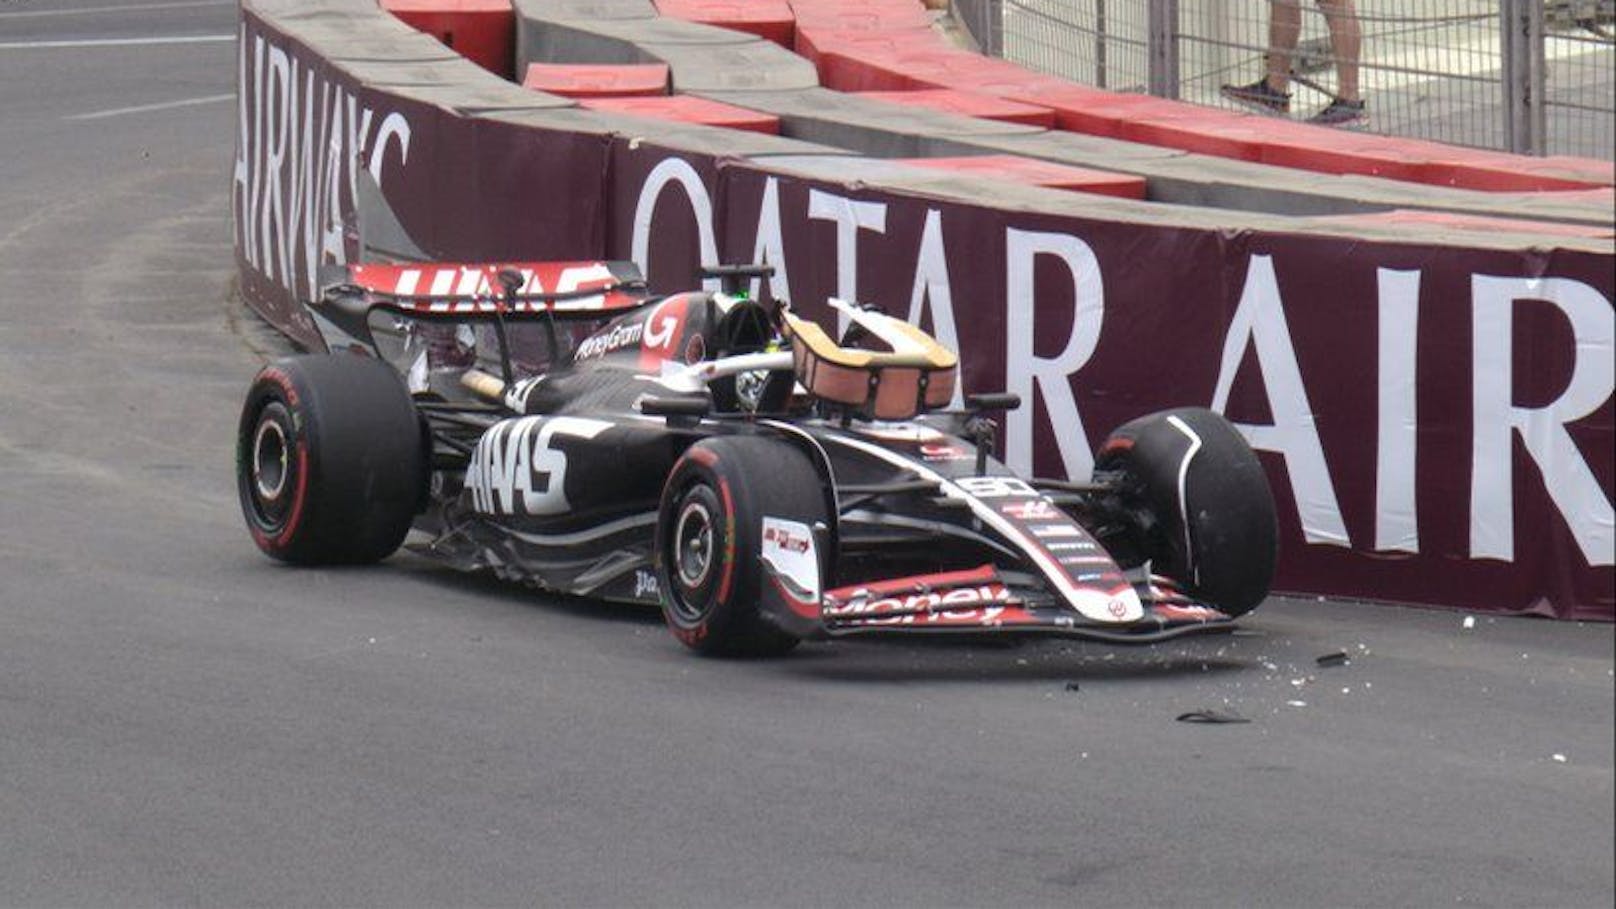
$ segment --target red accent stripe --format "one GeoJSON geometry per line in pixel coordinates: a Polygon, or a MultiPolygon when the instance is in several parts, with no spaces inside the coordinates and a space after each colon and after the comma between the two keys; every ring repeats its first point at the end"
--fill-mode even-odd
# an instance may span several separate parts
{"type": "Polygon", "coordinates": [[[299,440],[298,447],[298,479],[294,497],[293,510],[281,532],[277,537],[281,539],[290,537],[296,530],[300,523],[306,501],[306,490],[308,479],[308,457],[306,440],[299,440]]]}
{"type": "Polygon", "coordinates": [[[1047,618],[1036,616],[1023,606],[994,604],[993,608],[1002,609],[988,619],[983,605],[964,607],[953,612],[943,611],[932,613],[835,619],[832,627],[841,628],[869,627],[874,628],[904,628],[909,627],[932,628],[944,627],[951,628],[993,628],[1009,626],[1029,626],[1064,627],[1047,618]]]}
{"type": "Polygon", "coordinates": [[[724,569],[717,597],[719,603],[727,603],[731,590],[736,559],[735,524],[733,503],[728,482],[720,478],[719,487],[725,513],[725,530],[724,569]]]}
{"type": "Polygon", "coordinates": [[[862,590],[872,597],[882,597],[896,593],[913,593],[918,588],[953,588],[978,585],[998,580],[996,568],[991,564],[984,564],[973,569],[921,575],[842,587],[827,592],[825,597],[843,600],[848,599],[862,590]]]}

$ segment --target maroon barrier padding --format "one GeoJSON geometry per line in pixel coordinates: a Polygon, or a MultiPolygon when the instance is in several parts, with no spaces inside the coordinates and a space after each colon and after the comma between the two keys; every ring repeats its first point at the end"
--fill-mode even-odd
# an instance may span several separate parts
{"type": "Polygon", "coordinates": [[[587,98],[666,95],[668,91],[669,67],[662,63],[628,64],[560,64],[530,63],[521,83],[523,87],[572,98],[587,98]]]}
{"type": "Polygon", "coordinates": [[[909,91],[864,91],[863,96],[900,104],[908,104],[948,113],[1004,122],[1047,128],[1054,128],[1054,112],[1046,108],[1024,104],[976,92],[951,89],[922,89],[909,91]]]}
{"type": "MultiPolygon", "coordinates": [[[[1442,249],[1324,237],[1297,237],[1119,225],[1072,217],[1012,213],[778,176],[777,185],[790,294],[801,310],[822,317],[824,296],[838,292],[836,226],[807,216],[809,191],[886,204],[884,233],[866,233],[857,271],[858,297],[906,314],[927,210],[939,213],[967,391],[997,391],[1006,387],[1006,230],[1011,227],[1079,238],[1092,249],[1104,279],[1106,322],[1094,357],[1068,381],[1093,446],[1109,428],[1153,409],[1213,400],[1224,340],[1254,261],[1271,256],[1293,344],[1352,549],[1305,542],[1284,460],[1264,451],[1283,521],[1279,590],[1609,620],[1616,616],[1611,567],[1588,567],[1546,492],[1534,464],[1517,448],[1513,470],[1516,561],[1469,559],[1470,363],[1471,281],[1478,275],[1562,276],[1582,282],[1610,298],[1614,282],[1607,255],[1442,249]],[[1378,289],[1379,270],[1419,270],[1420,344],[1417,457],[1419,553],[1374,552],[1378,289]]],[[[751,258],[767,173],[745,161],[718,171],[697,166],[717,209],[717,255],[729,261],[751,258]]],[[[1514,361],[1520,393],[1541,405],[1563,389],[1573,352],[1565,327],[1523,300],[1514,361]]],[[[649,250],[652,279],[673,286],[700,261],[690,207],[681,193],[665,188],[654,208],[649,250]]],[[[1055,356],[1074,318],[1070,276],[1058,264],[1045,261],[1037,270],[1036,353],[1055,356]]],[[[1610,398],[1569,430],[1607,499],[1613,484],[1613,415],[1610,398]]],[[[1272,420],[1254,356],[1248,348],[1235,377],[1227,412],[1237,421],[1261,425],[1272,420]]],[[[630,151],[622,143],[615,149],[613,196],[630,195],[667,153],[642,145],[630,151]]],[[[1035,467],[1039,475],[1059,475],[1063,469],[1043,394],[1035,399],[1035,467]]],[[[632,252],[633,213],[620,205],[614,214],[607,256],[632,252]]]]}
{"type": "Polygon", "coordinates": [[[1010,180],[1031,185],[1141,200],[1146,196],[1146,180],[1140,177],[1066,165],[1012,155],[981,155],[981,156],[896,159],[902,163],[924,168],[1010,180]]]}
{"type": "Polygon", "coordinates": [[[720,27],[755,35],[788,48],[793,47],[794,31],[794,16],[787,0],[654,0],[661,16],[720,27]]]}
{"type": "Polygon", "coordinates": [[[713,100],[687,95],[672,96],[612,97],[581,99],[579,105],[586,108],[724,128],[747,130],[777,136],[780,130],[780,121],[776,116],[713,100]]]}
{"type": "MultiPolygon", "coordinates": [[[[701,261],[747,261],[763,248],[801,311],[823,318],[825,296],[844,291],[907,316],[918,284],[925,306],[916,321],[959,343],[968,391],[1026,390],[1025,414],[1006,423],[1007,440],[1027,425],[1032,444],[1008,455],[1030,458],[1036,474],[1058,476],[1080,427],[1092,449],[1112,426],[1161,407],[1213,402],[1232,325],[1244,299],[1277,294],[1261,320],[1261,343],[1235,330],[1227,415],[1258,430],[1275,420],[1264,368],[1294,358],[1350,548],[1305,540],[1290,461],[1264,450],[1282,521],[1279,590],[1613,620],[1616,578],[1610,565],[1590,566],[1539,465],[1519,436],[1504,436],[1513,557],[1472,558],[1473,414],[1477,383],[1513,370],[1509,406],[1540,409],[1564,393],[1579,355],[1569,319],[1534,288],[1567,287],[1608,307],[1616,289],[1611,253],[1380,242],[1362,238],[1151,226],[1064,214],[1018,212],[866,186],[769,174],[763,164],[664,149],[648,142],[466,118],[360,86],[244,11],[239,110],[242,142],[231,186],[242,292],[249,304],[305,344],[314,338],[307,314],[293,303],[311,293],[313,266],[357,255],[353,167],[372,171],[408,233],[434,258],[461,260],[630,257],[644,241],[647,273],[660,290],[689,287],[701,261]],[[1416,421],[1413,466],[1418,551],[1376,551],[1381,337],[1387,302],[1413,283],[1416,421]],[[1083,285],[1081,313],[1102,313],[1092,355],[1036,384],[1021,379],[1038,358],[1058,358],[1083,324],[1065,255],[1097,269],[1083,285]],[[877,206],[880,227],[857,230],[857,267],[840,268],[837,214],[861,203],[877,206]],[[1477,337],[1480,287],[1501,280],[1513,281],[1506,308],[1513,330],[1477,337]],[[763,200],[778,199],[779,242],[758,243],[763,200]],[[1477,341],[1497,338],[1505,359],[1474,362],[1477,341]],[[1028,236],[1059,254],[1009,256],[1028,236]],[[1026,270],[1032,285],[1011,297],[1010,275],[1026,270]],[[1012,336],[1031,346],[1011,356],[1012,336]]],[[[1601,403],[1565,428],[1572,457],[1607,504],[1616,485],[1616,417],[1608,387],[1601,403]]],[[[1611,357],[1608,342],[1583,356],[1611,357]]]]}
{"type": "Polygon", "coordinates": [[[511,80],[514,73],[514,14],[510,0],[380,0],[380,6],[413,27],[437,38],[455,51],[504,79],[511,80]]]}

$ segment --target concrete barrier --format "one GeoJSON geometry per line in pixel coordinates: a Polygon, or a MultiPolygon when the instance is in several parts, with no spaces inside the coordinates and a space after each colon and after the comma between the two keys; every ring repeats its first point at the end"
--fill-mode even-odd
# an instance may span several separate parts
{"type": "MultiPolygon", "coordinates": [[[[353,260],[367,249],[408,246],[444,259],[635,258],[660,289],[689,286],[699,262],[769,260],[779,269],[767,290],[822,318],[827,294],[877,302],[926,326],[961,351],[967,391],[1017,390],[1029,404],[1004,426],[1009,460],[1040,475],[1083,475],[1108,428],[1164,405],[1209,404],[1240,424],[1268,466],[1283,520],[1280,590],[1611,620],[1616,430],[1611,396],[1616,252],[1607,238],[1387,220],[1367,224],[1319,216],[1425,205],[1318,205],[1301,216],[1092,196],[927,170],[848,152],[843,140],[865,128],[908,155],[1054,142],[1047,131],[996,122],[979,134],[948,136],[935,120],[904,141],[906,124],[860,124],[855,106],[816,115],[797,99],[821,89],[709,93],[714,97],[773,96],[792,112],[738,102],[782,117],[783,137],[580,110],[564,100],[535,93],[527,106],[475,65],[435,58],[364,0],[247,0],[242,11],[238,153],[232,181],[239,266],[246,300],[296,339],[313,341],[304,300],[320,263],[353,260]],[[332,24],[366,38],[365,60],[346,59],[327,43],[332,24]],[[823,116],[822,144],[785,125],[823,116]],[[402,60],[374,60],[396,36],[402,60]],[[842,112],[856,122],[839,134],[832,125],[842,112]]],[[[1179,202],[1257,192],[1256,175],[1281,171],[1244,163],[1238,194],[1197,157],[1143,149],[1110,170],[1149,166],[1152,195],[1171,172],[1179,202]]],[[[643,4],[580,1],[552,6],[640,17],[643,4]]],[[[1140,145],[1089,146],[1095,159],[1140,145]]],[[[1362,187],[1368,178],[1340,178],[1330,189],[1362,187]]],[[[1475,214],[1531,216],[1484,207],[1475,214]]]]}

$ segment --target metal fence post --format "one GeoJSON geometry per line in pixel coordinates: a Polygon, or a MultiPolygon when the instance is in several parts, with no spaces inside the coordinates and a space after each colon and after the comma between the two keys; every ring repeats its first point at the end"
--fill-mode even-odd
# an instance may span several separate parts
{"type": "Polygon", "coordinates": [[[1094,0],[1094,48],[1095,74],[1095,87],[1108,89],[1108,64],[1106,0],[1094,0]]]}
{"type": "Polygon", "coordinates": [[[990,56],[1003,57],[1003,0],[986,0],[983,4],[987,52],[990,56]]]}
{"type": "Polygon", "coordinates": [[[1542,156],[1549,154],[1549,139],[1547,123],[1548,98],[1547,91],[1547,67],[1546,44],[1547,35],[1544,16],[1545,4],[1541,2],[1526,3],[1527,10],[1530,98],[1529,118],[1530,132],[1533,137],[1531,153],[1542,156]]]}
{"type": "Polygon", "coordinates": [[[1500,19],[1503,90],[1505,95],[1504,114],[1504,129],[1510,151],[1523,154],[1543,154],[1546,147],[1546,73],[1544,47],[1543,6],[1541,0],[1500,0],[1500,19]]]}
{"type": "Polygon", "coordinates": [[[1148,92],[1154,96],[1177,99],[1179,95],[1179,61],[1177,40],[1179,19],[1179,0],[1149,0],[1147,28],[1148,74],[1148,92]]]}
{"type": "Polygon", "coordinates": [[[1002,56],[1002,0],[949,0],[949,12],[971,37],[980,51],[987,56],[1002,56]]]}

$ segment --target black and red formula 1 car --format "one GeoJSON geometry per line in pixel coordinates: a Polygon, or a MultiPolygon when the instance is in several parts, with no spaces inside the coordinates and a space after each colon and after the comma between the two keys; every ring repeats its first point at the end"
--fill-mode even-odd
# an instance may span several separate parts
{"type": "Polygon", "coordinates": [[[848,327],[837,339],[782,304],[757,302],[734,290],[764,269],[736,265],[707,272],[727,290],[649,296],[633,264],[584,262],[482,265],[356,265],[336,269],[309,310],[331,353],[281,359],[253,380],[238,428],[238,491],[252,537],[270,557],[305,564],[375,561],[397,550],[413,527],[421,552],[464,570],[482,569],[566,594],[658,605],[678,640],[705,654],[759,655],[783,652],[801,640],[873,632],[1040,632],[1117,642],[1153,642],[1189,633],[1223,630],[1265,598],[1275,562],[1276,534],[1272,498],[1259,462],[1238,433],[1211,411],[1189,408],[1142,417],[1116,430],[1099,449],[1093,477],[1077,483],[1018,477],[993,457],[994,413],[1019,406],[1013,395],[976,395],[954,412],[957,357],[919,329],[870,309],[830,301],[848,327]]]}

